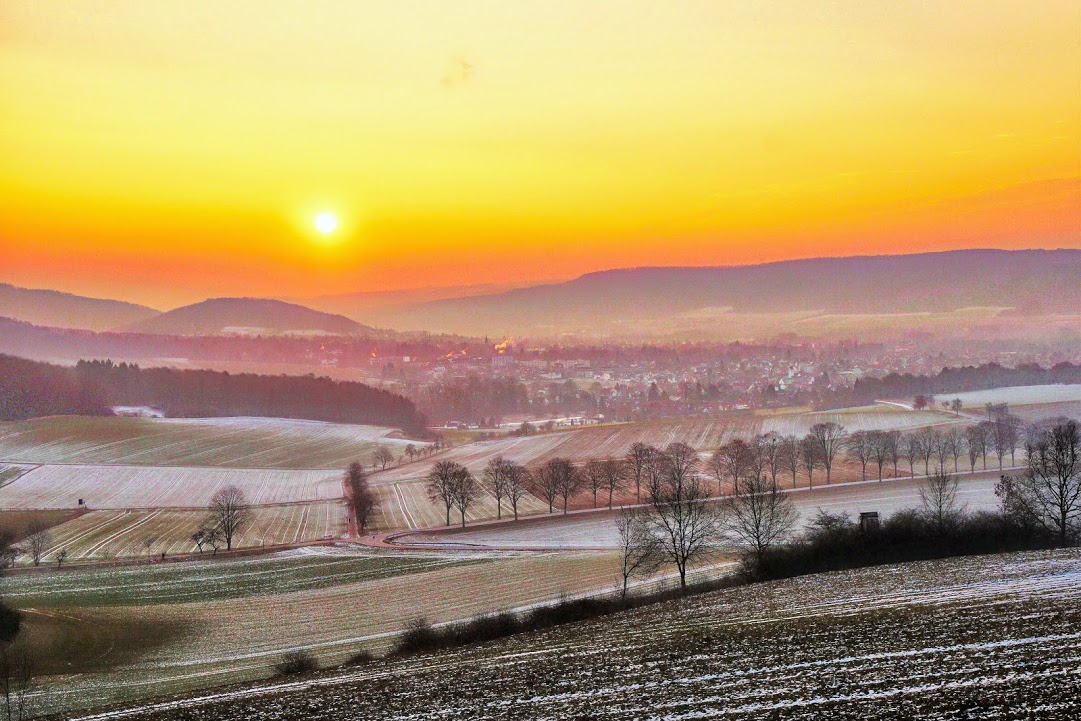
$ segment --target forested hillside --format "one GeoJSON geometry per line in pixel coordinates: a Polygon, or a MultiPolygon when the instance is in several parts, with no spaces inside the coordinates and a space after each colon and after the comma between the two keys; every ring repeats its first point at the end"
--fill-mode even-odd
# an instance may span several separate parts
{"type": "Polygon", "coordinates": [[[151,406],[175,417],[261,416],[394,426],[412,433],[424,433],[425,419],[405,397],[355,382],[343,382],[315,376],[269,376],[198,370],[181,370],[161,368],[143,369],[134,364],[115,364],[110,361],[81,361],[72,369],[0,354],[0,420],[14,420],[47,415],[108,415],[116,405],[151,406]]]}

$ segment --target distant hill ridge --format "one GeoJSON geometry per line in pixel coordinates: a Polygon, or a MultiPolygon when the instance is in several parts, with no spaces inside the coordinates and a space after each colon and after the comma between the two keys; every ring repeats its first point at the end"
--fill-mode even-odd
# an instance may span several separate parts
{"type": "Polygon", "coordinates": [[[371,331],[371,329],[343,316],[314,310],[303,306],[277,300],[256,298],[214,298],[166,312],[154,317],[128,326],[126,330],[144,333],[179,335],[212,335],[227,332],[313,333],[346,334],[371,331]]]}
{"type": "Polygon", "coordinates": [[[160,312],[149,307],[121,301],[86,297],[54,290],[22,288],[0,282],[0,316],[28,322],[39,326],[104,331],[146,321],[157,316],[160,312]]]}
{"type": "Polygon", "coordinates": [[[806,311],[843,314],[953,311],[965,307],[1003,307],[1028,313],[1081,312],[1081,250],[966,250],[894,256],[864,256],[794,260],[748,266],[682,267],[649,267],[592,272],[570,281],[465,298],[447,299],[419,304],[396,316],[380,320],[405,330],[423,322],[428,329],[458,333],[497,332],[529,333],[561,328],[604,330],[609,324],[640,320],[653,323],[706,308],[729,308],[736,313],[776,313],[806,311]]]}

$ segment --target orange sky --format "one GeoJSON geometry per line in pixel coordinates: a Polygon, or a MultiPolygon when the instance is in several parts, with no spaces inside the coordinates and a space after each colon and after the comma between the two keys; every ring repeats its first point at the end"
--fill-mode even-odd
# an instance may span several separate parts
{"type": "Polygon", "coordinates": [[[0,6],[0,281],[130,299],[164,308],[214,295],[309,295],[363,290],[566,277],[610,266],[747,263],[796,257],[977,247],[1081,247],[1081,2],[899,2],[883,0],[758,2],[609,0],[486,1],[100,0],[88,3],[6,0],[0,6]],[[321,210],[338,214],[340,229],[323,238],[311,226],[321,210]]]}

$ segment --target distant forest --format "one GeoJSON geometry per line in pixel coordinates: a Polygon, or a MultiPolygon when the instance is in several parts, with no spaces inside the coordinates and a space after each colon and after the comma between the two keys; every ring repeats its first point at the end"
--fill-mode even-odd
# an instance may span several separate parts
{"type": "Polygon", "coordinates": [[[876,400],[895,398],[912,398],[918,395],[937,395],[1015,386],[1081,383],[1081,365],[1064,362],[1047,369],[1035,364],[1024,364],[1012,369],[993,363],[984,364],[977,367],[944,368],[934,376],[891,373],[881,378],[858,379],[851,387],[834,389],[824,396],[820,405],[825,408],[833,408],[871,404],[876,400]]]}
{"type": "Polygon", "coordinates": [[[160,409],[169,417],[210,417],[243,416],[274,417],[392,426],[414,434],[425,434],[426,421],[409,399],[356,382],[336,381],[321,376],[270,376],[201,370],[143,369],[136,365],[106,361],[80,361],[73,369],[0,354],[0,420],[16,420],[49,415],[111,415],[111,407],[119,405],[148,406],[160,409]]]}

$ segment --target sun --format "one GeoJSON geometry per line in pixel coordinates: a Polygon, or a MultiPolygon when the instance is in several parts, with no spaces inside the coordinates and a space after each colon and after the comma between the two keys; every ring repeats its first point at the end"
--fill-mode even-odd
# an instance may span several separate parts
{"type": "Polygon", "coordinates": [[[339,224],[337,216],[333,213],[324,211],[318,213],[314,216],[313,223],[316,230],[323,235],[327,235],[331,234],[337,230],[339,224]]]}

